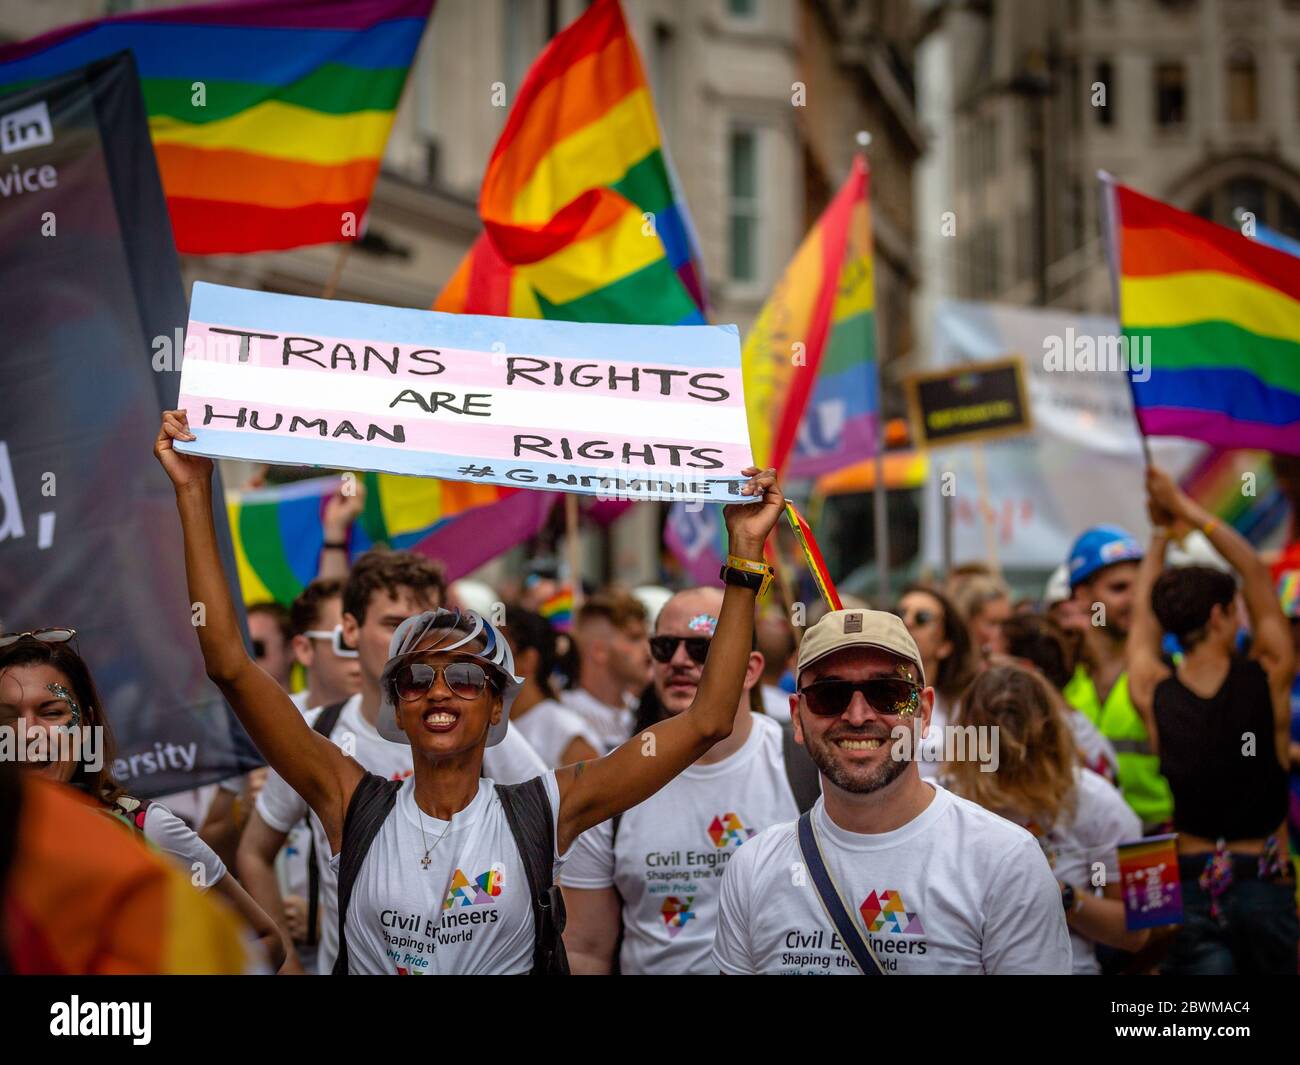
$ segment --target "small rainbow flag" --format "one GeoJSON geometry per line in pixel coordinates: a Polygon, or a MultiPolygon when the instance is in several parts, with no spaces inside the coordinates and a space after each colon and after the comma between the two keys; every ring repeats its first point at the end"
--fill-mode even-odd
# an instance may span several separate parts
{"type": "Polygon", "coordinates": [[[1214,450],[1207,454],[1182,478],[1181,485],[1186,493],[1226,524],[1230,525],[1253,544],[1258,545],[1268,538],[1286,519],[1288,503],[1275,478],[1268,452],[1241,450],[1214,450]]]}
{"type": "Polygon", "coordinates": [[[1117,846],[1127,929],[1134,930],[1182,923],[1183,907],[1176,840],[1176,834],[1167,834],[1121,844],[1117,846]]]}
{"type": "Polygon", "coordinates": [[[1282,572],[1277,579],[1277,589],[1280,605],[1285,616],[1294,619],[1300,619],[1300,570],[1288,570],[1282,572]]]}
{"type": "MultiPolygon", "coordinates": [[[[366,493],[364,511],[352,528],[348,553],[353,559],[376,544],[417,551],[443,563],[449,580],[457,579],[541,529],[557,497],[554,493],[534,492],[467,483],[368,473],[362,475],[366,493]]],[[[341,483],[339,477],[325,477],[249,491],[227,493],[228,516],[245,603],[274,600],[288,605],[317,574],[323,538],[321,519],[325,504],[341,483]]]]}
{"type": "Polygon", "coordinates": [[[786,502],[786,516],[803,551],[807,564],[822,597],[831,610],[841,610],[842,605],[810,526],[792,503],[786,502]]]}
{"type": "Polygon", "coordinates": [[[486,228],[433,305],[441,311],[592,322],[647,324],[703,323],[705,305],[699,254],[683,198],[676,187],[639,56],[617,0],[595,0],[581,17],[553,39],[527,73],[487,168],[478,206],[486,228]]]}
{"type": "Polygon", "coordinates": [[[1145,434],[1189,437],[1223,448],[1252,448],[1300,455],[1300,275],[1293,256],[1106,180],[1111,207],[1111,267],[1120,293],[1120,321],[1132,364],[1150,370],[1146,381],[1130,374],[1138,423],[1145,434]],[[1149,368],[1137,364],[1137,351],[1149,358],[1149,368]]]}
{"type": "Polygon", "coordinates": [[[540,605],[538,612],[541,616],[549,621],[554,629],[559,632],[569,632],[572,628],[574,605],[574,597],[572,588],[566,585],[540,605]]]}
{"type": "Polygon", "coordinates": [[[816,476],[850,465],[875,454],[877,409],[873,264],[868,196],[869,174],[865,158],[859,154],[844,185],[804,240],[756,320],[743,348],[745,398],[755,461],[759,467],[774,467],[792,476],[816,476]]]}
{"type": "Polygon", "coordinates": [[[178,252],[193,254],[242,253],[341,241],[358,238],[408,70],[433,5],[433,0],[239,0],[227,3],[135,12],[61,28],[29,41],[0,47],[0,87],[13,87],[67,71],[126,49],[134,53],[178,252]]]}

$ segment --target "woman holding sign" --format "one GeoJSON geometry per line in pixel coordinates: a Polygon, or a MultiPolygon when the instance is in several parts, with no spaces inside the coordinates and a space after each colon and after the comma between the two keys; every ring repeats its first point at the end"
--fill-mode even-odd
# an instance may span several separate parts
{"type": "MultiPolygon", "coordinates": [[[[564,918],[551,875],[578,834],[650,797],[731,731],[748,661],[756,596],[754,574],[729,569],[719,622],[696,698],[688,710],[639,734],[605,757],[552,771],[516,787],[499,787],[480,777],[484,748],[503,739],[519,684],[508,643],[495,627],[473,612],[430,611],[405,620],[392,635],[379,728],[387,738],[413,746],[415,775],[401,784],[376,778],[308,727],[278,685],[252,662],[243,645],[218,552],[212,517],[211,460],[174,451],[173,441],[192,441],[184,411],[165,412],[154,452],[174,484],[183,529],[190,598],[207,606],[207,624],[197,629],[207,669],[270,764],[305,798],[325,827],[339,875],[340,954],[335,973],[517,973],[567,971],[560,938],[564,918]]],[[[763,569],[763,545],[785,504],[773,472],[749,468],[741,491],[758,505],[731,505],[724,510],[732,553],[763,569]]]]}

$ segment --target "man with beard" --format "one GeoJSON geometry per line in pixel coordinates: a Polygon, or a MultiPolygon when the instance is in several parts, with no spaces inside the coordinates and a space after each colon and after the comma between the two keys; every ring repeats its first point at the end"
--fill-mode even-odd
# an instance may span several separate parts
{"type": "Polygon", "coordinates": [[[1113,526],[1097,526],[1082,533],[1069,552],[1069,579],[1075,602],[1089,616],[1080,664],[1062,692],[1067,701],[1092,722],[1115,749],[1118,760],[1118,783],[1125,799],[1143,823],[1145,835],[1165,831],[1173,817],[1173,800],[1169,785],[1160,772],[1159,760],[1152,750],[1146,725],[1130,697],[1126,646],[1132,615],[1136,579],[1143,552],[1138,542],[1123,529],[1113,526]]]}
{"type": "MultiPolygon", "coordinates": [[[[718,887],[725,866],[756,831],[798,815],[799,807],[786,770],[782,727],[768,717],[751,712],[751,691],[762,679],[764,658],[751,650],[732,732],[647,801],[580,835],[560,876],[567,910],[566,948],[574,974],[610,974],[616,953],[622,974],[698,974],[715,972],[710,957],[715,925],[718,887]]],[[[686,711],[695,699],[722,603],[722,589],[702,587],[677,593],[661,609],[650,641],[654,696],[643,708],[642,729],[686,711]]],[[[802,751],[792,750],[806,765],[802,751]]]]}
{"type": "Polygon", "coordinates": [[[921,733],[929,726],[934,693],[926,684],[918,648],[899,617],[880,611],[852,609],[830,612],[806,631],[798,655],[798,693],[790,701],[796,734],[821,772],[822,796],[801,821],[772,826],[747,843],[728,864],[722,881],[713,962],[725,974],[853,975],[863,971],[855,957],[864,955],[870,971],[909,974],[1070,973],[1071,953],[1061,893],[1038,844],[1027,831],[920,777],[907,736],[919,722],[921,733]],[[799,841],[809,831],[830,876],[822,889],[799,841]],[[841,922],[832,918],[823,890],[838,896],[841,922]],[[862,943],[847,949],[838,929],[843,927],[862,943]]]}

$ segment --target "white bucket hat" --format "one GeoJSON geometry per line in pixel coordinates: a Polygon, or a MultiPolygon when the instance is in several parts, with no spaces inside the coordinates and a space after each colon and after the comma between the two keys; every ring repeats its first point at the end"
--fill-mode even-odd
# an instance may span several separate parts
{"type": "Polygon", "coordinates": [[[409,617],[399,625],[390,641],[389,657],[380,677],[381,703],[377,726],[380,735],[390,741],[409,745],[409,738],[400,726],[394,701],[392,679],[399,668],[417,654],[456,652],[471,657],[486,668],[502,697],[502,712],[500,721],[489,729],[486,746],[499,745],[508,731],[510,708],[525,680],[514,675],[513,655],[509,643],[497,628],[476,612],[439,609],[409,617]],[[436,636],[436,641],[429,646],[420,646],[436,636]]]}

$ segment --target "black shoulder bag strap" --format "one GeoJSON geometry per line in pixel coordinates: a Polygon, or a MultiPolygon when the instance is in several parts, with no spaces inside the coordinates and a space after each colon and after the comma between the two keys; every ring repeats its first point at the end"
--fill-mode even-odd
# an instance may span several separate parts
{"type": "MultiPolygon", "coordinates": [[[[318,857],[314,833],[309,830],[308,881],[307,945],[314,946],[318,944],[319,898],[319,873],[317,861],[318,857]]],[[[313,723],[312,728],[322,736],[329,738],[337,724],[347,700],[342,700],[324,707],[313,723]]]]}
{"type": "Polygon", "coordinates": [[[852,955],[863,975],[885,975],[865,937],[846,909],[841,896],[823,859],[812,821],[811,811],[805,811],[798,821],[798,841],[804,863],[812,877],[813,883],[825,911],[835,927],[842,942],[852,955]]]}
{"type": "Polygon", "coordinates": [[[543,778],[538,777],[515,785],[495,785],[510,829],[527,874],[534,918],[534,945],[532,975],[569,975],[569,968],[562,938],[566,917],[562,896],[553,876],[554,870],[555,836],[552,811],[543,778]]]}
{"type": "Polygon", "coordinates": [[[386,780],[375,774],[367,773],[359,783],[350,801],[345,819],[341,844],[337,894],[338,906],[338,952],[332,972],[333,975],[348,975],[348,950],[345,929],[347,911],[355,881],[370,847],[381,826],[393,808],[403,782],[386,780]]]}
{"type": "Polygon", "coordinates": [[[786,777],[799,812],[804,813],[812,807],[821,793],[820,772],[805,748],[796,741],[792,721],[781,722],[782,736],[782,750],[786,777]]]}

